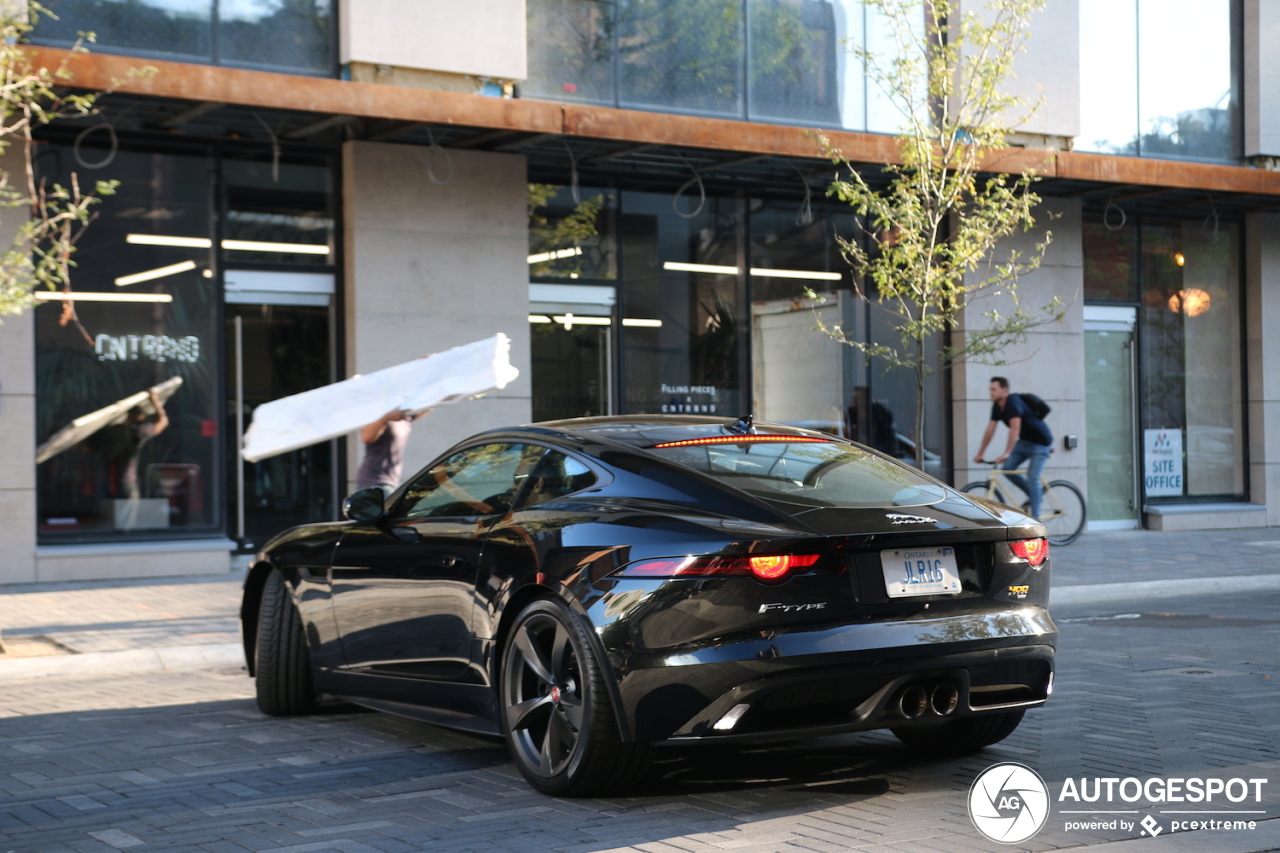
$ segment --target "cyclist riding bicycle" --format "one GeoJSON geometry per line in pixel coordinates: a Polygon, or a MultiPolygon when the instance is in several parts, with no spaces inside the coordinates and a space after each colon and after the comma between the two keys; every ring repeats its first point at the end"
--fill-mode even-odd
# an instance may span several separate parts
{"type": "Polygon", "coordinates": [[[1017,469],[1027,462],[1027,476],[1008,474],[1008,479],[1028,495],[1031,515],[1040,519],[1042,494],[1040,484],[1041,473],[1052,449],[1053,436],[1047,425],[1033,413],[1028,405],[1018,395],[1010,393],[1008,380],[1000,375],[990,379],[989,390],[993,403],[990,420],[985,430],[980,447],[973,461],[979,465],[1000,421],[1009,427],[1009,439],[1005,451],[994,460],[997,464],[1003,463],[1003,470],[1017,469]]]}

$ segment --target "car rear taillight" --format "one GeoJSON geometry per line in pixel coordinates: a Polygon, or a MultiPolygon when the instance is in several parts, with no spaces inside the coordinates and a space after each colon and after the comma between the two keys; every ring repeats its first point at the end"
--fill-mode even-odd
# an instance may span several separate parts
{"type": "Polygon", "coordinates": [[[1048,541],[1042,537],[1033,539],[1010,541],[1011,550],[1015,556],[1025,560],[1033,567],[1039,567],[1048,556],[1048,541]]]}
{"type": "Polygon", "coordinates": [[[615,576],[656,578],[663,577],[751,576],[762,582],[777,583],[802,570],[813,566],[821,559],[819,554],[775,554],[771,555],[696,556],[643,560],[629,565],[617,572],[615,576]]]}

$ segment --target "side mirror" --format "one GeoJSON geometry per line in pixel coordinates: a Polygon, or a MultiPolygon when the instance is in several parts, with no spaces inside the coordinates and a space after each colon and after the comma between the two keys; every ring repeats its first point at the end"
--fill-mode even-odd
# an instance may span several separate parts
{"type": "Polygon", "coordinates": [[[385,494],[382,488],[375,486],[359,489],[344,500],[343,507],[344,516],[349,520],[358,521],[375,521],[386,515],[385,500],[385,494]]]}

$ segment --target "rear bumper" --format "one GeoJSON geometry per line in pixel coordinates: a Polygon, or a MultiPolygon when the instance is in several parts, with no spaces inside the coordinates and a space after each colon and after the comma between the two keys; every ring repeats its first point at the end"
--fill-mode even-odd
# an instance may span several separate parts
{"type": "Polygon", "coordinates": [[[629,654],[620,649],[608,652],[617,674],[621,709],[636,740],[644,741],[736,741],[822,735],[903,725],[926,716],[953,718],[1044,704],[1051,687],[1057,632],[1047,612],[1041,607],[1021,607],[940,618],[842,625],[702,645],[661,654],[629,654]],[[927,704],[919,718],[903,714],[903,691],[919,687],[930,700],[939,687],[941,699],[954,689],[954,708],[941,715],[927,704]]]}

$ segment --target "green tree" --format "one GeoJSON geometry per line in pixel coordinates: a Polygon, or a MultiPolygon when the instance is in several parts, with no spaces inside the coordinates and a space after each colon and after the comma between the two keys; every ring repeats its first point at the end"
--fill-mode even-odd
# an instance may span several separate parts
{"type": "Polygon", "coordinates": [[[1040,266],[1051,237],[1048,232],[1029,254],[1000,248],[999,242],[1034,225],[1033,209],[1041,199],[1031,190],[1036,178],[1032,169],[1016,175],[990,173],[988,163],[1008,145],[1009,134],[1032,117],[1038,106],[1003,90],[1029,35],[1029,19],[1047,0],[990,0],[982,11],[961,11],[959,0],[864,0],[865,6],[885,19],[892,48],[886,56],[851,47],[886,100],[902,115],[898,163],[884,167],[882,175],[869,179],[857,171],[824,136],[818,142],[847,176],[836,178],[828,193],[854,207],[864,223],[863,234],[840,240],[842,252],[855,271],[859,295],[880,305],[900,339],[895,343],[873,343],[849,337],[842,328],[819,323],[820,330],[891,367],[912,372],[916,391],[915,464],[924,467],[924,382],[934,372],[967,360],[998,365],[1007,346],[1025,341],[1031,329],[1062,319],[1060,300],[1032,309],[1022,307],[1017,291],[1018,278],[1040,266]],[[981,313],[978,299],[998,297],[994,307],[981,313]],[[937,338],[941,344],[932,354],[926,344],[937,338]]]}
{"type": "MultiPolygon", "coordinates": [[[[24,174],[15,174],[0,168],[0,209],[22,219],[7,250],[0,254],[0,314],[18,314],[35,303],[35,289],[68,290],[76,243],[93,218],[93,206],[116,189],[117,181],[96,181],[91,189],[82,185],[73,172],[69,187],[38,179],[34,165],[35,134],[55,120],[92,115],[100,93],[78,94],[69,91],[71,56],[87,52],[83,42],[92,40],[92,34],[85,34],[58,68],[36,66],[24,41],[41,17],[54,17],[38,3],[8,2],[0,6],[0,149],[0,156],[15,144],[22,149],[24,174]]],[[[64,300],[64,321],[74,321],[74,303],[64,300]]],[[[139,69],[132,74],[154,73],[154,69],[139,69]]]]}

